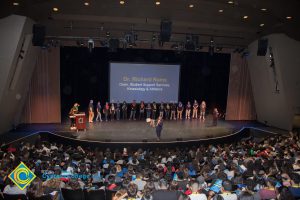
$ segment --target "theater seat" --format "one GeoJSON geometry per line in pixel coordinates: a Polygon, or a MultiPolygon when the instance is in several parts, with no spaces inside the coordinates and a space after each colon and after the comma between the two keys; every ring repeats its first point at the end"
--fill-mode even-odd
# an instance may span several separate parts
{"type": "Polygon", "coordinates": [[[27,196],[25,195],[15,195],[3,194],[4,198],[4,200],[27,200],[27,196]]]}
{"type": "Polygon", "coordinates": [[[84,193],[82,189],[76,190],[72,190],[63,188],[61,189],[64,200],[85,200],[84,193]]]}
{"type": "Polygon", "coordinates": [[[87,192],[86,194],[87,196],[86,195],[86,200],[105,200],[105,191],[103,190],[91,190],[87,192]]]}

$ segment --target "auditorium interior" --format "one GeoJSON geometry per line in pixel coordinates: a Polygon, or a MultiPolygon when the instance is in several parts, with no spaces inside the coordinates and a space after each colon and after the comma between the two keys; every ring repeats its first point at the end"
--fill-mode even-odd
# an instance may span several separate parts
{"type": "Polygon", "coordinates": [[[299,0],[125,0],[1,0],[0,7],[0,199],[53,200],[161,200],[214,200],[218,199],[243,200],[266,199],[287,200],[300,199],[300,23],[299,0]]]}

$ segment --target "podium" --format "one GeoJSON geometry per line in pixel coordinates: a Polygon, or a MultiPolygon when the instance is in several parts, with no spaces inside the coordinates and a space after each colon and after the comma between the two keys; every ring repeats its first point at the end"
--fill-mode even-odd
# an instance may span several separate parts
{"type": "Polygon", "coordinates": [[[80,130],[82,130],[86,131],[86,117],[85,113],[81,113],[73,115],[75,116],[75,122],[77,131],[80,130]]]}

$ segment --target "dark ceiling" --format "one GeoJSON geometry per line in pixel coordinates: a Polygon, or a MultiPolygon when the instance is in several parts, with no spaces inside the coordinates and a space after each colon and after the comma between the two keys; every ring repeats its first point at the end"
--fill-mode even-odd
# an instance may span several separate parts
{"type": "Polygon", "coordinates": [[[125,0],[125,4],[121,5],[119,0],[1,0],[1,18],[13,14],[17,14],[27,16],[46,26],[47,32],[47,36],[51,36],[65,38],[87,38],[106,37],[106,32],[110,31],[110,37],[119,38],[123,37],[125,33],[133,30],[138,36],[138,40],[144,41],[151,40],[153,34],[158,34],[160,30],[160,23],[161,19],[167,19],[172,21],[172,33],[171,42],[177,42],[185,40],[187,34],[194,34],[199,36],[199,42],[203,45],[207,45],[212,35],[216,44],[222,46],[245,46],[254,40],[265,35],[272,33],[285,33],[295,39],[300,40],[300,13],[298,10],[300,7],[300,0],[236,0],[231,4],[226,0],[160,0],[160,5],[155,4],[156,0],[125,0]],[[59,9],[57,12],[52,11],[55,6],[59,9]],[[84,5],[85,2],[89,2],[88,6],[84,5]],[[14,1],[20,5],[13,5],[14,1]],[[291,16],[291,19],[287,19],[286,16],[291,16]],[[249,16],[245,20],[244,16],[249,16]],[[265,7],[266,11],[261,10],[265,7]]]}

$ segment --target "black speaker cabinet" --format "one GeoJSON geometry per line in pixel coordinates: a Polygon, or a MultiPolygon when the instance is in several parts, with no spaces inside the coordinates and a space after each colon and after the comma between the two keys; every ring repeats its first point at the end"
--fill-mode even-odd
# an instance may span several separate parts
{"type": "Polygon", "coordinates": [[[33,46],[42,46],[44,45],[46,30],[45,26],[38,24],[34,24],[33,27],[33,35],[32,42],[33,46]]]}
{"type": "Polygon", "coordinates": [[[258,43],[257,56],[265,56],[267,52],[268,46],[268,39],[261,39],[257,41],[259,42],[258,43]]]}
{"type": "Polygon", "coordinates": [[[172,29],[172,22],[167,20],[162,20],[161,23],[160,32],[160,36],[161,42],[169,42],[170,40],[172,29]]]}

